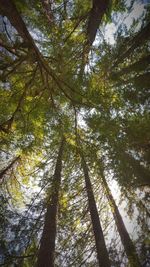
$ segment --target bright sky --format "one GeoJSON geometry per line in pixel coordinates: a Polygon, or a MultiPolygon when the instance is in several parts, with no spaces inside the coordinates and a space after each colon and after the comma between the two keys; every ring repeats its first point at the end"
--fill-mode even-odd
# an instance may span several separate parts
{"type": "MultiPolygon", "coordinates": [[[[121,24],[123,22],[125,23],[128,28],[129,28],[133,21],[133,19],[139,19],[139,27],[141,22],[140,18],[142,15],[145,9],[144,8],[145,4],[148,3],[150,4],[150,0],[143,0],[139,1],[136,1],[134,4],[131,12],[129,16],[128,14],[127,16],[124,20],[124,15],[122,18],[122,13],[119,19],[119,23],[117,24],[121,24]]],[[[116,31],[116,25],[113,23],[109,23],[105,28],[105,38],[110,44],[114,44],[115,42],[114,35],[116,31]]],[[[130,4],[131,4],[131,1],[126,1],[130,4]]]]}

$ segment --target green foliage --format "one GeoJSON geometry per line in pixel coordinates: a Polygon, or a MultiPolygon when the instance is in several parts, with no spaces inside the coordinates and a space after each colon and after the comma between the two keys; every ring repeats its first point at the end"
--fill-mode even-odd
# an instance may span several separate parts
{"type": "Polygon", "coordinates": [[[102,20],[101,33],[92,47],[87,48],[87,27],[92,1],[54,1],[48,11],[52,17],[52,23],[48,21],[44,8],[41,1],[23,1],[15,0],[14,2],[31,35],[28,42],[10,25],[9,18],[5,21],[5,26],[0,36],[1,53],[0,74],[1,79],[0,86],[0,155],[2,159],[0,167],[0,181],[2,189],[2,208],[0,207],[2,230],[1,234],[2,261],[5,265],[18,264],[17,266],[30,267],[36,264],[38,247],[43,227],[45,210],[52,192],[53,176],[57,157],[59,142],[63,134],[66,140],[66,144],[63,159],[62,183],[59,196],[56,249],[56,266],[98,266],[95,250],[95,245],[87,203],[87,198],[81,165],[79,150],[83,151],[89,170],[92,186],[103,228],[111,261],[118,266],[127,266],[127,259],[120,244],[117,248],[118,236],[107,199],[101,183],[99,168],[103,170],[110,185],[116,184],[120,191],[120,200],[125,199],[127,212],[131,219],[139,223],[137,227],[138,239],[143,261],[145,256],[143,251],[144,235],[148,231],[146,222],[149,212],[146,208],[150,171],[149,161],[150,157],[150,145],[149,90],[150,86],[149,71],[149,36],[146,36],[145,28],[149,23],[149,10],[145,6],[145,16],[139,28],[139,20],[135,19],[129,28],[126,24],[119,24],[119,17],[127,15],[130,9],[124,1],[113,1],[102,20]],[[106,41],[105,28],[112,21],[117,21],[118,25],[116,29],[114,45],[106,41]],[[12,159],[18,156],[19,160],[10,166],[12,159]],[[136,220],[132,213],[136,206],[137,214],[136,220]]]}

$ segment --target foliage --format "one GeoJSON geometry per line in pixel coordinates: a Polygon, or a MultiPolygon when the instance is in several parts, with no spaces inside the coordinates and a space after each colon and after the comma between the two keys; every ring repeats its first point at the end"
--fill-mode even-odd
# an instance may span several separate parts
{"type": "Polygon", "coordinates": [[[98,266],[93,232],[89,212],[88,201],[83,172],[81,166],[81,156],[79,152],[81,150],[85,157],[98,210],[112,266],[127,266],[128,260],[116,228],[109,202],[102,183],[99,170],[103,170],[111,189],[119,190],[120,194],[114,197],[118,203],[122,201],[121,208],[122,212],[127,214],[137,235],[131,236],[142,262],[147,262],[148,240],[148,219],[150,212],[146,206],[149,201],[148,196],[150,181],[150,134],[149,104],[150,86],[150,69],[149,32],[150,28],[149,13],[149,6],[144,6],[141,26],[137,17],[127,28],[127,23],[119,22],[120,17],[130,16],[134,3],[129,7],[125,1],[113,1],[108,5],[96,30],[97,35],[94,43],[89,44],[88,24],[96,1],[47,1],[49,5],[45,6],[42,1],[17,1],[7,1],[14,4],[12,11],[17,10],[16,17],[5,6],[0,8],[2,26],[0,36],[0,75],[1,79],[0,86],[0,135],[1,139],[0,146],[1,161],[0,166],[0,181],[2,190],[0,211],[1,217],[0,222],[2,226],[0,260],[4,266],[22,266],[29,267],[35,265],[44,222],[44,215],[52,192],[53,178],[60,140],[63,134],[66,142],[63,160],[62,182],[59,197],[55,259],[56,266],[98,266]],[[114,44],[106,41],[106,27],[113,22],[117,23],[114,44]]]}

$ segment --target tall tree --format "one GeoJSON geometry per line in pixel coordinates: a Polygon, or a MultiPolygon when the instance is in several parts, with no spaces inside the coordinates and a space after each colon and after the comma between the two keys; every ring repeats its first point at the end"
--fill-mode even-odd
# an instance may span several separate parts
{"type": "Polygon", "coordinates": [[[92,3],[92,9],[90,11],[89,17],[87,30],[88,42],[89,45],[92,45],[95,39],[97,31],[100,25],[102,19],[104,15],[108,9],[110,5],[111,1],[110,0],[104,1],[93,0],[92,3]]]}
{"type": "Polygon", "coordinates": [[[58,202],[59,196],[59,192],[61,181],[62,160],[62,156],[64,147],[64,142],[65,142],[64,138],[62,138],[58,154],[57,159],[53,180],[50,199],[49,198],[46,210],[44,225],[43,231],[40,243],[40,246],[38,254],[37,267],[45,267],[54,266],[55,248],[56,231],[57,219],[58,202]]]}
{"type": "Polygon", "coordinates": [[[83,152],[80,151],[81,161],[82,166],[85,180],[86,190],[88,198],[89,211],[90,211],[91,218],[93,229],[95,239],[97,254],[98,261],[99,263],[99,267],[109,267],[111,266],[108,253],[106,246],[102,229],[96,204],[92,188],[92,185],[90,180],[88,168],[84,157],[83,152]]]}
{"type": "MultiPolygon", "coordinates": [[[[130,220],[136,222],[134,226],[138,237],[133,236],[133,243],[138,241],[138,246],[142,247],[147,229],[147,218],[150,211],[146,207],[148,200],[150,144],[149,92],[149,6],[144,5],[142,17],[134,20],[127,26],[126,15],[132,16],[132,11],[128,6],[128,1],[100,1],[96,0],[70,1],[66,0],[62,1],[40,0],[36,1],[22,0],[0,0],[0,56],[1,60],[0,65],[0,155],[2,159],[0,163],[2,187],[2,202],[3,206],[0,210],[4,232],[1,236],[3,249],[1,253],[2,264],[11,265],[19,264],[24,259],[23,265],[32,266],[37,263],[42,266],[50,261],[54,264],[54,253],[56,266],[97,266],[96,251],[100,266],[110,266],[110,262],[117,266],[126,265],[127,259],[120,239],[117,245],[117,239],[120,229],[115,227],[115,220],[109,211],[109,204],[98,178],[97,161],[93,154],[101,155],[107,172],[111,172],[111,181],[117,180],[118,186],[122,193],[120,197],[128,202],[126,213],[130,216],[130,220]],[[74,136],[74,113],[76,109],[79,128],[83,135],[84,153],[78,153],[74,136]],[[64,145],[60,145],[61,152],[57,154],[56,143],[60,136],[60,124],[66,140],[65,145],[65,161],[62,180],[61,175],[62,154],[64,145]],[[39,242],[39,230],[44,226],[38,257],[36,253],[39,242]],[[109,227],[112,223],[114,228],[113,236],[114,244],[109,233],[109,227]],[[135,205],[139,216],[132,212],[135,205]],[[19,154],[21,160],[15,160],[19,154]],[[80,158],[82,167],[78,167],[80,158]],[[54,179],[52,175],[55,168],[54,179]],[[107,248],[105,243],[108,239],[107,248]]],[[[132,1],[131,5],[134,9],[137,1],[132,1]]],[[[106,194],[111,196],[111,191],[106,194]]]]}
{"type": "Polygon", "coordinates": [[[125,250],[126,254],[128,258],[129,263],[131,267],[140,267],[142,266],[139,260],[133,243],[128,233],[124,223],[121,215],[114,199],[112,194],[105,177],[103,172],[101,169],[101,177],[105,192],[109,202],[114,218],[119,234],[125,250]]]}

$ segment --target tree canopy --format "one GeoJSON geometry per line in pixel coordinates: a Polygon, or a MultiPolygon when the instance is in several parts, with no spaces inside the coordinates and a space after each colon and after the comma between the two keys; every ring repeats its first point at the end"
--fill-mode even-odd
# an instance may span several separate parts
{"type": "Polygon", "coordinates": [[[115,267],[119,266],[142,267],[150,266],[149,214],[150,158],[150,118],[149,113],[150,81],[150,8],[148,1],[102,0],[84,1],[74,0],[0,0],[0,136],[0,154],[1,158],[0,169],[1,202],[0,211],[0,266],[37,267],[51,267],[55,266],[70,267],[115,267]]]}

